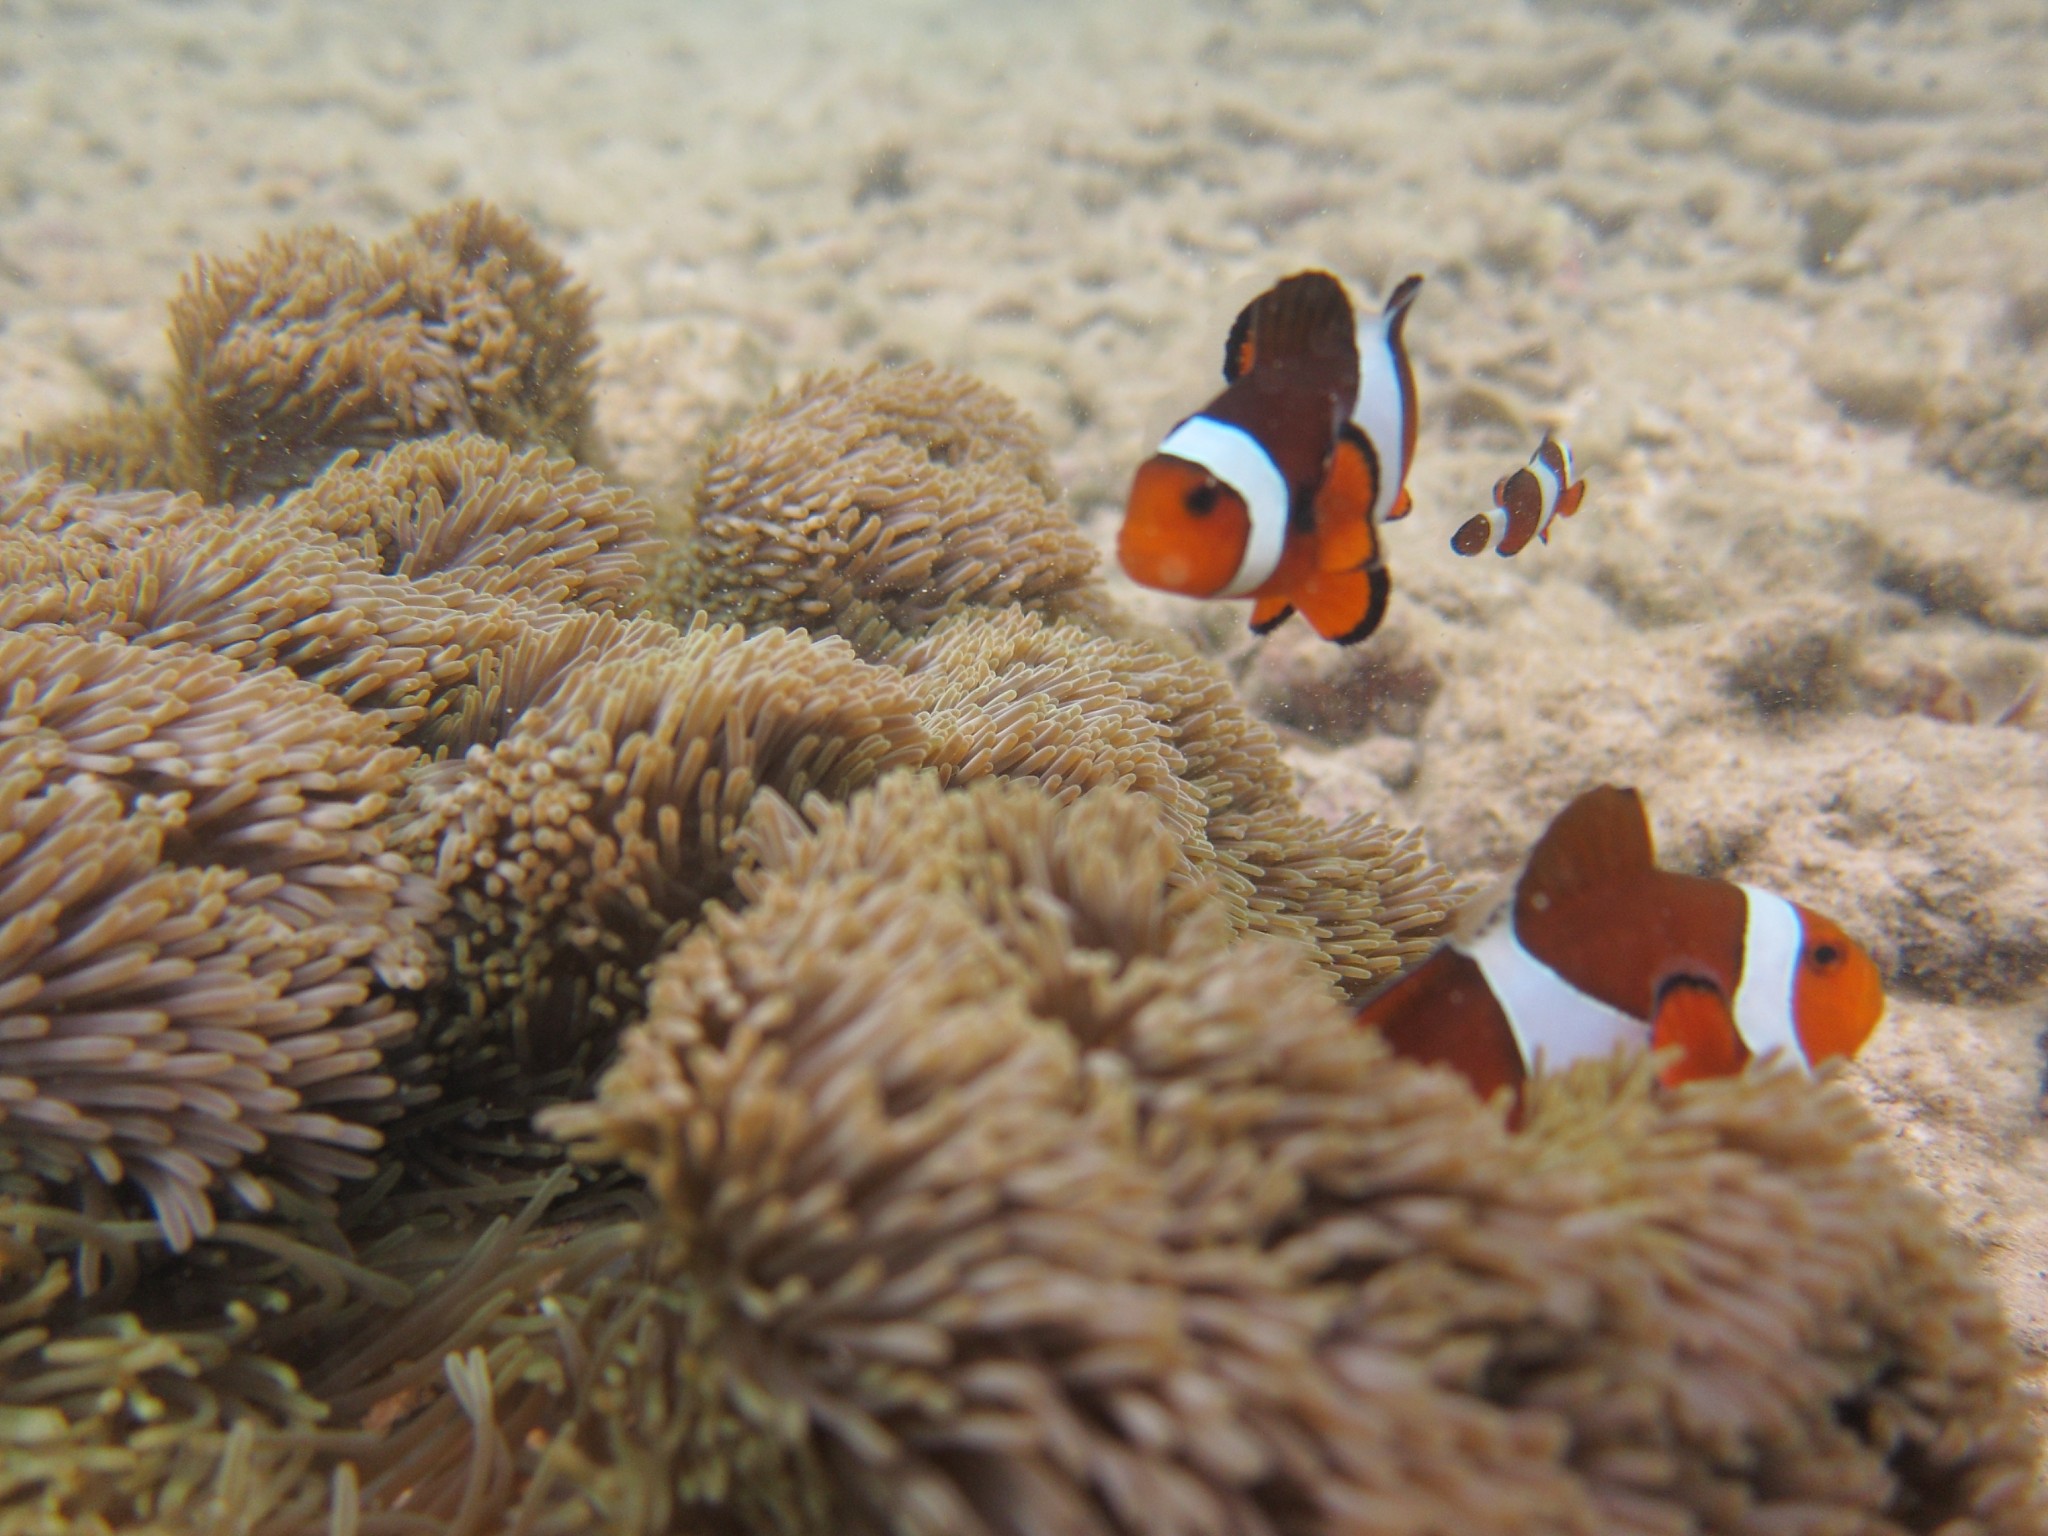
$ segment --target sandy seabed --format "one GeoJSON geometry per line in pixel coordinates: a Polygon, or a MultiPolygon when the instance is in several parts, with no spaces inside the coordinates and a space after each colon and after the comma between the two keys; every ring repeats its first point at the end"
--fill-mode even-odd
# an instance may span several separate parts
{"type": "Polygon", "coordinates": [[[481,194],[527,216],[601,295],[602,423],[623,474],[660,499],[683,493],[707,435],[807,368],[920,356],[965,368],[1022,398],[1047,432],[1076,509],[1107,548],[1129,472],[1168,425],[1209,398],[1229,318],[1280,273],[1324,264],[1372,297],[1411,269],[1430,278],[1409,330],[1424,406],[1413,519],[1388,533],[1396,602],[1382,634],[1351,652],[1293,630],[1253,644],[1239,608],[1122,593],[1224,659],[1287,740],[1313,806],[1420,822],[1442,858],[1473,875],[1506,870],[1572,792],[1605,779],[1643,788],[1669,862],[1771,886],[1836,916],[1872,946],[1893,983],[1891,1018],[1852,1076],[1992,1268],[2039,1377],[2048,1377],[2048,1141],[2041,1110],[2048,887],[2048,639],[2048,14],[2037,0],[1358,4],[919,0],[562,6],[0,0],[0,442],[131,394],[167,364],[161,307],[196,251],[229,252],[280,226],[329,222],[368,240],[447,198],[481,194]],[[1586,509],[1547,549],[1462,562],[1447,536],[1549,427],[1569,437],[1593,485],[1586,509]]]}

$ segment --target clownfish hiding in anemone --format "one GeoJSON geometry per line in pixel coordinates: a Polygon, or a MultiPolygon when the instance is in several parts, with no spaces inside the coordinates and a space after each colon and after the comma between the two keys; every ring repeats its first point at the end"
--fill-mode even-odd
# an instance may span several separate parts
{"type": "Polygon", "coordinates": [[[1570,449],[1546,434],[1529,463],[1496,482],[1493,493],[1494,510],[1468,519],[1454,534],[1450,546],[1459,555],[1474,556],[1491,547],[1501,556],[1513,556],[1535,539],[1548,543],[1551,526],[1559,518],[1572,516],[1578,509],[1585,493],[1585,481],[1573,479],[1574,469],[1570,449]]]}
{"type": "Polygon", "coordinates": [[[1364,1000],[1357,1013],[1403,1055],[1456,1068],[1483,1098],[1504,1087],[1515,1091],[1534,1072],[1626,1047],[1677,1050],[1660,1075],[1665,1086],[1737,1073],[1751,1060],[1775,1053],[1807,1066],[1858,1051],[1884,1012],[1883,986],[1872,958],[1831,921],[1781,897],[1745,885],[1657,869],[1646,812],[1635,790],[1603,786],[1579,796],[1550,824],[1510,891],[1467,912],[1452,935],[1416,969],[1364,1000]]]}
{"type": "Polygon", "coordinates": [[[1384,615],[1390,587],[1377,527],[1410,509],[1405,483],[1413,456],[1417,420],[1414,382],[1401,331],[1422,279],[1412,275],[1395,288],[1378,319],[1357,327],[1344,285],[1328,272],[1308,271],[1284,279],[1243,309],[1224,348],[1225,391],[1173,429],[1135,476],[1118,542],[1120,564],[1138,584],[1186,596],[1253,599],[1251,628],[1263,635],[1297,611],[1325,638],[1347,645],[1371,635],[1384,615]]]}

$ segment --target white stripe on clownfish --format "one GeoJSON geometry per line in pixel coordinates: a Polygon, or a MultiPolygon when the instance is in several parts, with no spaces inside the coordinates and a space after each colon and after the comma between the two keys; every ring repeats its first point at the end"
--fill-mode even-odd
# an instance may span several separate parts
{"type": "Polygon", "coordinates": [[[1377,492],[1371,514],[1374,524],[1397,519],[1407,512],[1402,502],[1415,434],[1416,399],[1412,371],[1399,335],[1407,313],[1420,288],[1421,278],[1412,276],[1394,289],[1381,314],[1358,325],[1359,387],[1350,420],[1359,428],[1377,457],[1377,492]]]}
{"type": "Polygon", "coordinates": [[[1804,926],[1795,906],[1783,897],[1745,884],[1740,887],[1748,901],[1742,967],[1732,1010],[1736,1028],[1752,1057],[1760,1059],[1775,1051],[1785,1059],[1810,1067],[1797,1027],[1794,990],[1797,969],[1805,942],[1804,926]]]}
{"type": "Polygon", "coordinates": [[[1452,549],[1460,555],[1473,556],[1491,548],[1504,557],[1516,554],[1533,539],[1547,543],[1551,527],[1558,518],[1574,515],[1584,495],[1584,480],[1575,481],[1572,457],[1568,447],[1547,434],[1527,464],[1496,482],[1493,493],[1494,509],[1469,518],[1452,536],[1452,549]]]}
{"type": "Polygon", "coordinates": [[[1448,946],[1475,962],[1514,1036],[1526,1072],[1553,1071],[1581,1058],[1610,1055],[1617,1049],[1644,1045],[1647,1023],[1592,996],[1571,983],[1525,947],[1515,929],[1512,898],[1501,902],[1473,937],[1453,936],[1448,946]]]}
{"type": "Polygon", "coordinates": [[[1197,465],[1235,492],[1247,507],[1251,526],[1245,547],[1231,582],[1216,596],[1238,597],[1250,594],[1273,574],[1281,558],[1287,533],[1290,498],[1286,480],[1263,445],[1245,429],[1198,414],[1182,422],[1161,443],[1157,452],[1197,465]]]}

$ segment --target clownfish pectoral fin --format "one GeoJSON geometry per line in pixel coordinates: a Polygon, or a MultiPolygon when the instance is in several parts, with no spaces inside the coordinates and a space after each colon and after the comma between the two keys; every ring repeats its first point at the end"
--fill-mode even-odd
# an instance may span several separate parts
{"type": "Polygon", "coordinates": [[[1651,1028],[1652,1050],[1676,1049],[1679,1054],[1660,1068],[1659,1079],[1667,1088],[1698,1080],[1736,1075],[1750,1058],[1727,999],[1711,984],[1682,977],[1666,984],[1658,998],[1651,1028]]]}
{"type": "Polygon", "coordinates": [[[1387,521],[1397,521],[1408,516],[1413,509],[1412,496],[1405,486],[1401,491],[1392,507],[1387,514],[1387,521]]]}
{"type": "Polygon", "coordinates": [[[1248,304],[1234,322],[1225,345],[1224,378],[1233,383],[1259,363],[1317,355],[1349,360],[1354,375],[1356,367],[1356,336],[1350,300],[1340,281],[1327,272],[1311,270],[1289,276],[1248,304]]]}
{"type": "Polygon", "coordinates": [[[1634,789],[1602,785],[1580,795],[1558,814],[1533,848],[1517,887],[1517,904],[1535,902],[1544,910],[1596,902],[1632,885],[1655,869],[1653,843],[1644,803],[1634,789]]]}
{"type": "Polygon", "coordinates": [[[1316,564],[1321,571],[1340,572],[1356,569],[1378,558],[1378,543],[1370,513],[1376,497],[1376,469],[1369,444],[1354,423],[1344,423],[1313,506],[1316,541],[1316,564]]]}
{"type": "Polygon", "coordinates": [[[1376,630],[1384,616],[1390,591],[1390,579],[1384,567],[1375,564],[1344,572],[1312,571],[1290,594],[1294,606],[1322,638],[1344,645],[1360,642],[1376,630]]]}
{"type": "Polygon", "coordinates": [[[1582,479],[1566,488],[1559,497],[1554,516],[1559,518],[1570,517],[1579,509],[1586,489],[1586,482],[1582,479]]]}
{"type": "Polygon", "coordinates": [[[1250,621],[1250,628],[1254,634],[1265,635],[1275,629],[1294,613],[1294,609],[1283,597],[1267,596],[1255,600],[1250,621]]]}

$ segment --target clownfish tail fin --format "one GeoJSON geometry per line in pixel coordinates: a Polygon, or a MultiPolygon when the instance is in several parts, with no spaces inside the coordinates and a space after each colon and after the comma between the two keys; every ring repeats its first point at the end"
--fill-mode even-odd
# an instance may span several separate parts
{"type": "Polygon", "coordinates": [[[1368,597],[1366,613],[1357,625],[1345,634],[1334,637],[1336,644],[1349,645],[1360,642],[1375,632],[1384,619],[1391,591],[1391,579],[1384,566],[1372,565],[1365,570],[1368,586],[1368,597]]]}
{"type": "Polygon", "coordinates": [[[1452,536],[1451,547],[1456,554],[1468,557],[1477,555],[1486,549],[1492,541],[1494,532],[1492,519],[1483,514],[1467,519],[1452,536]]]}
{"type": "Polygon", "coordinates": [[[1282,598],[1265,597],[1255,600],[1249,626],[1253,633],[1262,636],[1271,632],[1293,615],[1294,608],[1282,598]]]}
{"type": "Polygon", "coordinates": [[[1355,357],[1356,340],[1351,305],[1342,283],[1328,272],[1310,270],[1285,278],[1247,305],[1232,326],[1225,348],[1224,378],[1233,383],[1256,364],[1306,356],[1355,357]]]}
{"type": "Polygon", "coordinates": [[[1383,323],[1390,338],[1398,340],[1410,307],[1417,296],[1424,281],[1422,274],[1410,274],[1393,289],[1385,303],[1383,311],[1383,323]]]}
{"type": "Polygon", "coordinates": [[[1391,588],[1390,576],[1382,564],[1372,563],[1346,572],[1315,572],[1291,594],[1294,606],[1322,638],[1340,645],[1352,645],[1367,638],[1378,628],[1385,615],[1391,588]]]}

